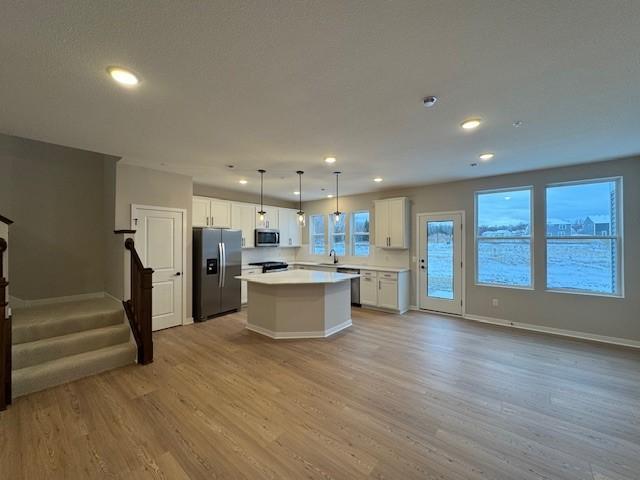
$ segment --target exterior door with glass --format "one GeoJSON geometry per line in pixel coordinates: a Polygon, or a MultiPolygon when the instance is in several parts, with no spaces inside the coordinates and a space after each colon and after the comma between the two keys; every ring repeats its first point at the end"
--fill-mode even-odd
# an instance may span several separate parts
{"type": "Polygon", "coordinates": [[[419,236],[419,255],[418,259],[419,283],[419,307],[423,309],[461,315],[463,311],[462,293],[463,279],[463,252],[462,248],[463,228],[463,218],[462,213],[444,213],[440,214],[426,214],[418,216],[419,236]]]}

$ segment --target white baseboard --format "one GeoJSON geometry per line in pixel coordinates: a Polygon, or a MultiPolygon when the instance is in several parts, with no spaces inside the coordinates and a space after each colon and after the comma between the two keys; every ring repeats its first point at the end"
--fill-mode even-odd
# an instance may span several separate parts
{"type": "Polygon", "coordinates": [[[554,328],[500,319],[470,314],[464,314],[463,318],[470,320],[496,325],[505,326],[519,329],[543,333],[572,338],[616,345],[635,348],[640,348],[640,341],[615,337],[606,336],[575,331],[554,328]]]}
{"type": "Polygon", "coordinates": [[[183,325],[189,325],[194,324],[194,319],[193,317],[189,317],[184,320],[183,325]]]}
{"type": "MultiPolygon", "coordinates": [[[[91,293],[81,294],[76,295],[57,297],[44,298],[42,299],[26,300],[20,299],[16,297],[10,296],[9,301],[13,308],[19,308],[55,304],[84,300],[102,298],[108,297],[113,298],[111,295],[105,292],[95,292],[91,293]]],[[[117,301],[121,301],[116,299],[117,301]]]]}
{"type": "Polygon", "coordinates": [[[249,324],[245,325],[248,330],[261,334],[274,339],[294,339],[317,338],[325,338],[351,326],[352,326],[352,320],[350,319],[329,329],[322,331],[296,332],[277,332],[258,326],[249,324]]]}

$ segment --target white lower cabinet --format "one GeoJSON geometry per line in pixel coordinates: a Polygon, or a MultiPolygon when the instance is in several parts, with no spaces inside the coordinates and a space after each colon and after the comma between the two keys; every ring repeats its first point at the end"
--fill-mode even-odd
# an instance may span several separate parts
{"type": "MultiPolygon", "coordinates": [[[[360,269],[360,304],[364,307],[369,307],[393,311],[403,313],[409,309],[409,298],[410,292],[409,271],[399,272],[392,272],[360,269]]],[[[336,271],[336,267],[317,265],[297,265],[296,268],[301,269],[323,271],[336,271]]]]}
{"type": "Polygon", "coordinates": [[[378,302],[377,306],[384,308],[394,309],[398,309],[398,283],[397,281],[382,279],[378,279],[378,302]]]}
{"type": "Polygon", "coordinates": [[[360,300],[362,305],[372,307],[396,311],[403,313],[407,311],[409,306],[409,272],[398,272],[400,273],[379,271],[380,272],[361,270],[360,285],[360,300]]]}
{"type": "Polygon", "coordinates": [[[360,284],[360,301],[362,306],[377,306],[378,302],[378,293],[377,272],[367,272],[361,271],[360,284]]]}

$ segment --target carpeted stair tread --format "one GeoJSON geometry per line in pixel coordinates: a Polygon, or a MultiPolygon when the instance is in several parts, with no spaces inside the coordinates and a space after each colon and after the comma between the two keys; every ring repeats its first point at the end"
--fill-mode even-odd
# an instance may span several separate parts
{"type": "Polygon", "coordinates": [[[47,338],[56,337],[82,331],[121,324],[124,320],[124,312],[122,304],[111,298],[105,297],[85,300],[23,308],[13,308],[12,331],[12,341],[14,345],[22,343],[31,342],[47,338]]]}
{"type": "Polygon", "coordinates": [[[33,392],[72,381],[112,369],[135,363],[136,357],[136,346],[131,342],[125,343],[65,357],[51,361],[13,371],[12,379],[13,397],[18,397],[33,392]]]}
{"type": "Polygon", "coordinates": [[[122,322],[118,325],[82,331],[60,336],[42,339],[31,342],[17,344],[12,347],[12,359],[13,369],[16,370],[40,364],[61,358],[128,342],[130,337],[130,327],[122,322]]]}

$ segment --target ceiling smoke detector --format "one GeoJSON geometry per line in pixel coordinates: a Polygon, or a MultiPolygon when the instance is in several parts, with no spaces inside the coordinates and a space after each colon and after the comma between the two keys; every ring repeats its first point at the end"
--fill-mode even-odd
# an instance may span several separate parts
{"type": "Polygon", "coordinates": [[[428,96],[423,98],[423,105],[428,108],[433,107],[436,103],[438,100],[439,99],[435,96],[428,96]]]}

